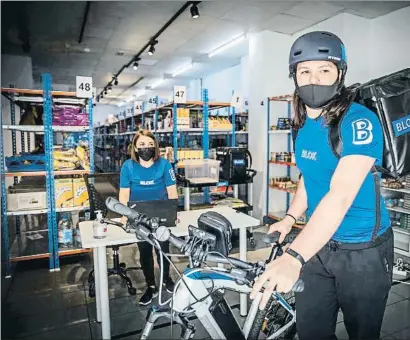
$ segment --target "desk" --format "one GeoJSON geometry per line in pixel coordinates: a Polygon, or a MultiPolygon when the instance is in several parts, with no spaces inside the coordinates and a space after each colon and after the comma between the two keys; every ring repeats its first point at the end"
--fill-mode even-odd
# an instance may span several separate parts
{"type": "MultiPolygon", "coordinates": [[[[139,242],[135,235],[127,233],[122,229],[116,226],[109,226],[106,238],[102,239],[95,239],[93,236],[93,221],[86,221],[79,224],[81,239],[83,248],[93,248],[93,255],[95,282],[97,317],[97,321],[101,322],[103,339],[111,339],[110,318],[108,284],[106,249],[107,246],[119,245],[139,242]]],[[[192,225],[197,227],[197,220],[202,213],[209,211],[215,211],[226,217],[231,222],[233,229],[240,229],[240,259],[246,262],[247,256],[247,250],[246,229],[249,227],[255,227],[260,225],[259,220],[228,207],[214,207],[216,208],[178,212],[178,216],[179,222],[177,226],[170,229],[173,234],[180,237],[188,235],[188,226],[192,225]]],[[[241,294],[240,301],[240,311],[242,316],[247,315],[247,298],[246,294],[241,294]]]]}

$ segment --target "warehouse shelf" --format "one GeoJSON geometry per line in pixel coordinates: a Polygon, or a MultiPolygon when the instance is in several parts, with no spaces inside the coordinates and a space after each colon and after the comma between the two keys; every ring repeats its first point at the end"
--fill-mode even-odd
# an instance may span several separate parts
{"type": "Polygon", "coordinates": [[[397,207],[387,207],[388,210],[401,213],[405,214],[409,214],[410,216],[410,210],[399,207],[395,206],[397,207]]]}
{"type": "Polygon", "coordinates": [[[19,216],[30,215],[47,214],[47,209],[37,209],[35,210],[27,210],[11,211],[7,211],[7,216],[19,216]]]}
{"type": "MultiPolygon", "coordinates": [[[[44,132],[44,126],[30,125],[3,125],[3,129],[6,130],[12,130],[26,132],[44,132]]],[[[89,126],[53,126],[52,128],[54,132],[84,132],[90,130],[89,126]]]]}
{"type": "Polygon", "coordinates": [[[21,133],[21,151],[30,153],[31,143],[30,144],[31,133],[44,134],[44,148],[45,162],[44,171],[32,171],[6,172],[4,154],[4,139],[0,140],[1,161],[2,219],[2,238],[4,251],[5,276],[9,276],[11,269],[10,262],[49,257],[49,267],[51,271],[59,269],[59,255],[82,253],[82,249],[59,252],[58,235],[57,213],[64,212],[84,211],[84,207],[57,208],[55,202],[54,177],[58,176],[90,174],[94,172],[94,153],[93,106],[92,99],[84,98],[76,98],[76,92],[52,91],[52,83],[50,74],[42,74],[42,90],[7,88],[1,88],[2,95],[10,101],[11,124],[3,124],[3,113],[0,123],[1,130],[10,130],[12,136],[13,156],[17,156],[17,131],[21,133]],[[5,179],[12,177],[16,185],[21,177],[37,177],[45,176],[47,199],[47,209],[12,211],[7,211],[7,192],[5,179]],[[62,170],[54,170],[54,134],[66,132],[79,133],[87,133],[89,154],[90,169],[62,170]],[[88,115],[88,126],[63,126],[53,125],[52,109],[60,103],[85,107],[88,115]],[[21,101],[43,106],[43,126],[23,125],[17,125],[15,117],[16,107],[21,101]],[[48,230],[37,233],[25,232],[20,230],[20,217],[28,215],[37,215],[46,213],[47,219],[46,225],[48,230]],[[10,242],[8,222],[9,217],[15,217],[16,237],[14,241],[10,242]],[[37,235],[41,236],[37,239],[32,239],[37,235]]]}
{"type": "Polygon", "coordinates": [[[270,164],[275,164],[289,166],[296,166],[296,163],[289,162],[277,161],[269,161],[270,164]]]}
{"type": "Polygon", "coordinates": [[[282,191],[287,193],[294,194],[296,193],[296,189],[290,189],[282,188],[277,186],[269,185],[270,188],[276,190],[282,191]]]}
{"type": "Polygon", "coordinates": [[[37,232],[38,238],[34,237],[37,235],[31,235],[24,233],[17,235],[11,246],[9,255],[11,262],[25,261],[27,260],[48,258],[50,257],[49,246],[49,234],[48,230],[43,232],[37,232]]]}
{"type": "Polygon", "coordinates": [[[287,141],[287,147],[286,151],[289,152],[291,151],[291,131],[288,126],[284,125],[280,125],[279,120],[277,129],[272,129],[271,124],[271,102],[281,102],[286,105],[287,109],[286,116],[284,115],[287,119],[291,120],[291,108],[292,96],[288,95],[282,95],[284,96],[267,97],[267,136],[268,144],[267,142],[266,177],[266,182],[268,185],[266,190],[265,207],[265,215],[267,218],[270,210],[269,206],[270,190],[277,190],[281,191],[286,192],[286,204],[284,208],[287,210],[290,204],[290,194],[294,194],[296,190],[287,189],[283,189],[278,187],[269,185],[270,181],[270,170],[271,164],[283,165],[286,166],[286,176],[289,177],[291,176],[291,167],[295,167],[297,165],[291,162],[273,161],[271,159],[270,145],[272,135],[280,134],[282,135],[286,135],[287,141]]]}
{"type": "Polygon", "coordinates": [[[398,233],[400,233],[404,235],[410,236],[410,230],[402,228],[394,227],[393,226],[393,230],[398,233]]]}
{"type": "MultiPolygon", "coordinates": [[[[46,176],[47,172],[45,171],[34,171],[32,172],[6,172],[5,175],[7,177],[22,177],[41,176],[46,176]]],[[[89,170],[59,170],[57,171],[53,171],[53,175],[55,176],[66,175],[80,175],[89,174],[92,172],[89,170]]]]}
{"type": "Polygon", "coordinates": [[[267,133],[272,134],[290,134],[291,132],[291,130],[269,130],[269,132],[267,133]]]}
{"type": "Polygon", "coordinates": [[[408,189],[400,189],[390,188],[383,186],[380,187],[385,190],[397,192],[406,194],[410,194],[410,190],[408,189]]]}

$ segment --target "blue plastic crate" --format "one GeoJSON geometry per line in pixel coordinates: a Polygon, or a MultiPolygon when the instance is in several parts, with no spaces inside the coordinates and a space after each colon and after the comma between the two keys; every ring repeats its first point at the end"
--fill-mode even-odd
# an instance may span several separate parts
{"type": "Polygon", "coordinates": [[[21,155],[17,156],[5,157],[6,165],[8,172],[24,172],[45,171],[46,169],[46,160],[44,154],[34,155],[24,153],[21,155]]]}

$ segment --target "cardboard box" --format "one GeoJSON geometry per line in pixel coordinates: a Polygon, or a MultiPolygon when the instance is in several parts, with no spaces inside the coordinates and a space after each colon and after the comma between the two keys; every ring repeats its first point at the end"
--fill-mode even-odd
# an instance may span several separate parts
{"type": "Polygon", "coordinates": [[[55,200],[56,208],[62,208],[73,207],[74,205],[73,181],[72,179],[57,179],[53,182],[55,182],[55,200]]]}
{"type": "Polygon", "coordinates": [[[89,201],[89,197],[87,189],[85,182],[83,178],[75,178],[77,179],[73,179],[74,202],[74,206],[84,207],[88,207],[90,206],[89,201]]]}
{"type": "Polygon", "coordinates": [[[11,193],[7,195],[7,211],[29,210],[46,209],[47,207],[46,196],[46,192],[42,191],[43,192],[33,192],[15,193],[11,193]]]}

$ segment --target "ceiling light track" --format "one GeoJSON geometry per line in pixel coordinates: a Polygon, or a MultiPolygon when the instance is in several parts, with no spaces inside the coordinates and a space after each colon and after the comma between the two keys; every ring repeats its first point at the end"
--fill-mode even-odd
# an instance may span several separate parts
{"type": "MultiPolygon", "coordinates": [[[[113,80],[118,78],[121,73],[127,68],[129,68],[132,64],[135,68],[135,63],[140,60],[140,56],[149,48],[153,47],[153,54],[155,51],[155,46],[158,42],[158,38],[185,10],[191,6],[197,7],[202,1],[187,1],[161,28],[160,28],[160,29],[157,33],[150,38],[150,39],[141,49],[127,64],[123,65],[119,71],[114,75],[112,80],[104,87],[100,94],[97,98],[98,99],[103,97],[103,93],[107,90],[108,87],[113,85],[113,80]]],[[[192,9],[191,14],[192,16],[192,9]]],[[[199,17],[199,11],[198,14],[199,17]]]]}

